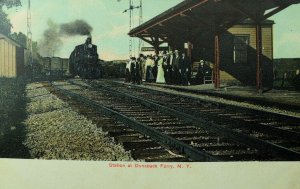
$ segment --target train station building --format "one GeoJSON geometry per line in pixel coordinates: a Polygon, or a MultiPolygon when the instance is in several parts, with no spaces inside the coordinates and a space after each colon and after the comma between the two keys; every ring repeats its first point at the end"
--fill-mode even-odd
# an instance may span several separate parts
{"type": "Polygon", "coordinates": [[[152,45],[157,54],[161,45],[166,44],[170,50],[174,50],[185,51],[189,57],[192,63],[192,70],[197,68],[201,59],[207,62],[213,70],[212,78],[215,88],[219,88],[221,83],[233,83],[237,82],[249,86],[256,86],[259,90],[265,87],[272,87],[273,81],[273,21],[267,19],[273,15],[295,3],[300,3],[296,0],[265,0],[261,1],[245,0],[241,1],[229,0],[186,0],[169,9],[130,31],[129,34],[132,37],[137,37],[152,45]]]}

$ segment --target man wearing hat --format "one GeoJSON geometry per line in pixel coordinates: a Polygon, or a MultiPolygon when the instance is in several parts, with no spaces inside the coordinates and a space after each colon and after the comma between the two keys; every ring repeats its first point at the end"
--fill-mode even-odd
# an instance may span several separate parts
{"type": "Polygon", "coordinates": [[[173,56],[173,52],[171,51],[167,54],[166,52],[165,55],[163,57],[164,72],[165,80],[167,84],[171,84],[172,82],[172,66],[173,56]]]}
{"type": "Polygon", "coordinates": [[[180,80],[180,84],[185,85],[185,86],[189,84],[188,77],[189,68],[190,66],[190,62],[188,58],[185,53],[186,52],[183,52],[181,58],[180,56],[179,66],[180,80]]]}
{"type": "Polygon", "coordinates": [[[134,57],[132,57],[131,60],[130,70],[131,82],[134,83],[135,83],[136,79],[136,58],[134,57]]]}
{"type": "Polygon", "coordinates": [[[172,83],[175,84],[179,84],[180,82],[179,64],[180,58],[179,52],[180,51],[176,50],[175,51],[172,63],[172,83]]]}

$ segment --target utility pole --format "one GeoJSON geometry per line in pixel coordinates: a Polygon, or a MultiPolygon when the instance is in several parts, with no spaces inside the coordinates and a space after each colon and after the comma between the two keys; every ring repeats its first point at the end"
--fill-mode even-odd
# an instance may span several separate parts
{"type": "MultiPolygon", "coordinates": [[[[140,0],[140,7],[139,11],[140,9],[139,16],[139,24],[140,26],[143,22],[143,11],[142,0],[140,0]]],[[[143,46],[143,40],[139,39],[138,53],[140,54],[141,53],[141,49],[143,46]]]]}
{"type": "MultiPolygon", "coordinates": [[[[132,27],[132,17],[133,7],[132,3],[133,5],[133,0],[129,0],[129,13],[130,17],[129,22],[129,31],[131,31],[132,27]]],[[[129,37],[129,55],[131,58],[132,54],[132,44],[133,40],[132,37],[129,37]]]]}
{"type": "Polygon", "coordinates": [[[28,57],[28,62],[31,68],[32,75],[33,77],[33,64],[32,47],[32,40],[31,23],[31,4],[30,0],[28,0],[27,18],[27,41],[28,57]]]}
{"type": "MultiPolygon", "coordinates": [[[[141,10],[141,0],[140,1],[140,6],[133,6],[133,0],[129,0],[129,8],[123,11],[123,13],[127,13],[125,12],[129,11],[129,31],[131,31],[133,24],[132,25],[133,21],[133,11],[134,9],[138,9],[140,8],[141,10]]],[[[132,57],[133,55],[133,40],[130,36],[129,38],[129,57],[132,57]]]]}

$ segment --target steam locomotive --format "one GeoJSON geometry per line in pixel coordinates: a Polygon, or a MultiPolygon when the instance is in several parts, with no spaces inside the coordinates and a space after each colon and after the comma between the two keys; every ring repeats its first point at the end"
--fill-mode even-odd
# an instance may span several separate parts
{"type": "Polygon", "coordinates": [[[91,37],[88,37],[85,43],[77,46],[75,48],[72,52],[69,58],[69,71],[70,73],[73,77],[78,75],[82,78],[91,79],[96,79],[102,77],[102,67],[101,62],[98,57],[97,48],[97,46],[92,44],[92,40],[91,37]]]}

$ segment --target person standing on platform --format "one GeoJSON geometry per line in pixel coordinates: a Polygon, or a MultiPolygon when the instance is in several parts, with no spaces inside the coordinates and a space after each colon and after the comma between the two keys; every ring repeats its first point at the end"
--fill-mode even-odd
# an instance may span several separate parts
{"type": "Polygon", "coordinates": [[[202,60],[200,60],[200,63],[198,68],[196,77],[198,80],[199,84],[203,84],[204,82],[204,61],[202,60]]]}
{"type": "Polygon", "coordinates": [[[158,69],[156,81],[156,83],[166,83],[164,73],[165,73],[164,70],[164,62],[165,62],[164,58],[164,54],[162,53],[160,53],[159,55],[158,66],[157,64],[158,69]]]}
{"type": "Polygon", "coordinates": [[[154,64],[152,68],[153,80],[155,83],[156,81],[158,69],[158,66],[159,56],[157,55],[155,55],[153,60],[154,62],[154,64]]]}
{"type": "Polygon", "coordinates": [[[166,83],[168,84],[172,84],[173,78],[172,79],[173,73],[173,69],[172,67],[174,59],[174,55],[172,51],[171,50],[168,54],[166,61],[167,61],[166,64],[166,71],[165,75],[166,83]]]}
{"type": "Polygon", "coordinates": [[[143,69],[143,80],[146,81],[147,81],[147,69],[148,65],[150,65],[151,64],[150,55],[147,55],[145,59],[145,63],[143,69]]]}
{"type": "Polygon", "coordinates": [[[172,64],[172,71],[173,69],[172,80],[173,80],[172,83],[175,84],[179,84],[180,82],[179,64],[180,58],[179,51],[177,50],[175,50],[174,56],[172,64]]]}
{"type": "Polygon", "coordinates": [[[145,59],[143,54],[140,54],[138,60],[137,58],[136,69],[136,82],[137,84],[141,84],[142,82],[143,68],[144,62],[145,64],[145,59]]]}
{"type": "Polygon", "coordinates": [[[137,58],[133,57],[132,58],[130,69],[131,81],[133,84],[136,80],[135,75],[136,63],[136,59],[137,58]]]}
{"type": "Polygon", "coordinates": [[[169,58],[170,58],[168,54],[167,55],[166,51],[163,52],[163,58],[162,56],[163,61],[162,66],[164,73],[165,82],[168,84],[169,84],[169,79],[168,75],[169,69],[169,62],[170,62],[169,58]]]}
{"type": "Polygon", "coordinates": [[[152,56],[148,56],[145,64],[146,69],[145,67],[146,73],[146,82],[150,82],[153,81],[154,78],[152,72],[152,68],[154,65],[154,61],[152,56]]]}
{"type": "Polygon", "coordinates": [[[141,75],[142,73],[141,77],[142,75],[142,81],[146,81],[146,62],[148,58],[149,55],[146,56],[142,55],[141,60],[142,60],[141,65],[140,65],[142,70],[141,75]]]}
{"type": "Polygon", "coordinates": [[[180,84],[186,86],[189,84],[188,78],[188,74],[190,65],[188,58],[185,53],[182,53],[182,56],[180,57],[179,66],[180,80],[180,84]]]}
{"type": "Polygon", "coordinates": [[[130,71],[131,67],[132,58],[130,58],[130,60],[126,63],[125,74],[125,82],[130,82],[131,80],[131,74],[130,76],[131,73],[131,69],[130,71]]]}

